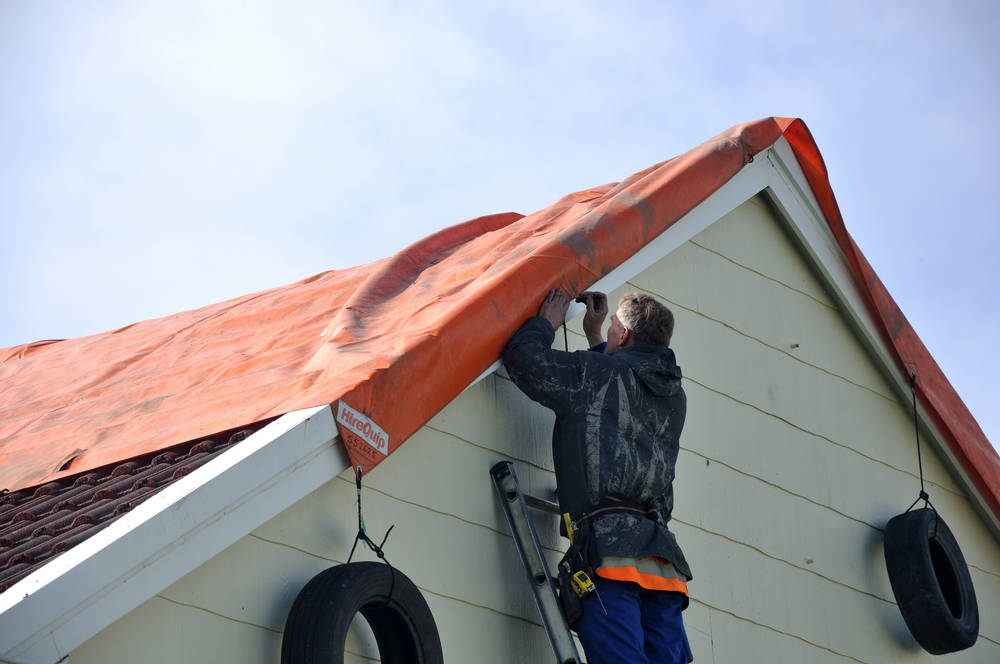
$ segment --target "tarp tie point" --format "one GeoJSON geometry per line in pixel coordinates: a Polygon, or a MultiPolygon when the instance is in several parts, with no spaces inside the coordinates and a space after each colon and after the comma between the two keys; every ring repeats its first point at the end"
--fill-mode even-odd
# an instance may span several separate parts
{"type": "Polygon", "coordinates": [[[363,473],[361,465],[355,466],[358,516],[358,531],[346,564],[350,564],[356,549],[359,540],[364,541],[367,546],[382,560],[387,564],[392,572],[389,592],[386,598],[386,604],[390,601],[394,590],[395,582],[395,570],[386,557],[382,548],[385,544],[395,524],[391,525],[384,535],[381,543],[377,545],[371,540],[367,534],[362,512],[361,497],[362,474],[363,473]]]}

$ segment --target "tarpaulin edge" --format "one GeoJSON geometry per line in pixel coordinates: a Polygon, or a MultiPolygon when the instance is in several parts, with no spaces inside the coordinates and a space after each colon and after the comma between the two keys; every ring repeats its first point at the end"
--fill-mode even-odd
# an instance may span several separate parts
{"type": "Polygon", "coordinates": [[[912,372],[916,374],[916,393],[920,404],[928,414],[951,451],[996,518],[1000,521],[1000,458],[966,406],[934,359],[847,230],[831,185],[823,158],[806,124],[800,119],[780,119],[782,130],[809,184],[827,223],[850,266],[859,290],[884,342],[895,360],[899,372],[908,380],[912,372]]]}

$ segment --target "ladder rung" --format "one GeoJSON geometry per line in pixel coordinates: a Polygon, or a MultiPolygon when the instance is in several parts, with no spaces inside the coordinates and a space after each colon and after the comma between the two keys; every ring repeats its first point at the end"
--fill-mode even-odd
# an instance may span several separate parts
{"type": "Polygon", "coordinates": [[[527,494],[523,494],[524,499],[528,507],[534,508],[538,510],[555,514],[560,514],[560,509],[558,503],[552,501],[527,494]]]}

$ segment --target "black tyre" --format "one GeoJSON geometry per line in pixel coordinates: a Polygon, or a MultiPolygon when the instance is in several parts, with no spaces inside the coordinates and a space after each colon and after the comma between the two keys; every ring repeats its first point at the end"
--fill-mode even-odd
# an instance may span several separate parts
{"type": "Polygon", "coordinates": [[[979,626],[978,606],[970,574],[962,553],[948,526],[933,509],[921,508],[899,515],[890,520],[885,529],[884,551],[891,587],[907,627],[920,645],[931,654],[946,654],[971,647],[977,639],[979,626]]]}
{"type": "Polygon", "coordinates": [[[316,576],[303,587],[293,604],[286,622],[282,643],[281,664],[342,664],[344,660],[344,646],[349,627],[355,615],[360,612],[367,621],[376,639],[381,660],[385,664],[442,664],[443,658],[438,632],[428,605],[417,588],[407,576],[383,563],[371,562],[356,562],[327,569],[316,576]]]}

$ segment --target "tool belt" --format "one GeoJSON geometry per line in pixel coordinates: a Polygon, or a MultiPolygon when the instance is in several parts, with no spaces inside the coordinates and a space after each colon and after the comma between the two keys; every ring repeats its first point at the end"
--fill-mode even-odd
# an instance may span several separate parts
{"type": "Polygon", "coordinates": [[[665,525],[658,510],[645,507],[637,503],[612,495],[607,495],[589,510],[579,515],[571,515],[565,512],[560,522],[560,535],[564,536],[573,541],[574,537],[574,531],[579,529],[596,517],[610,514],[623,513],[636,514],[650,519],[660,524],[665,525]]]}
{"type": "Polygon", "coordinates": [[[600,515],[619,513],[630,513],[640,515],[662,524],[661,516],[658,510],[644,507],[638,504],[613,495],[608,495],[603,498],[590,510],[573,519],[574,523],[579,526],[600,515]]]}
{"type": "Polygon", "coordinates": [[[604,497],[591,509],[575,517],[565,512],[560,520],[560,533],[570,539],[570,545],[558,565],[558,573],[559,599],[568,624],[572,627],[582,614],[582,600],[594,591],[595,566],[600,562],[594,550],[592,532],[592,520],[598,516],[620,513],[638,514],[662,524],[659,512],[654,509],[647,509],[637,504],[618,497],[609,495],[604,497]]]}

